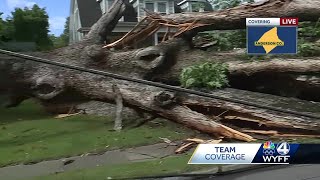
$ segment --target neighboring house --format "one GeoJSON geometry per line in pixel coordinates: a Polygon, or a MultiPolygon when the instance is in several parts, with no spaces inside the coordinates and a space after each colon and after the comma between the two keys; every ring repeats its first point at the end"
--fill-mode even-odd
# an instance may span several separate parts
{"type": "Polygon", "coordinates": [[[70,43],[74,43],[80,41],[86,34],[86,32],[81,30],[83,28],[89,27],[89,28],[101,17],[102,13],[101,9],[98,3],[94,0],[71,0],[70,22],[69,29],[70,43]]]}
{"type": "Polygon", "coordinates": [[[213,11],[213,9],[210,3],[209,4],[207,0],[184,0],[177,2],[177,5],[181,8],[182,12],[202,12],[213,11]]]}
{"type": "MultiPolygon", "coordinates": [[[[207,0],[130,0],[129,2],[133,5],[133,9],[127,9],[124,13],[124,17],[120,19],[117,25],[114,29],[111,36],[108,36],[108,41],[111,42],[115,40],[120,38],[134,27],[137,23],[139,21],[145,17],[146,15],[145,9],[152,12],[156,12],[162,14],[168,14],[184,12],[201,11],[199,12],[208,11],[212,11],[212,8],[210,4],[207,0]]],[[[80,41],[89,31],[92,25],[100,18],[102,14],[106,13],[113,4],[114,0],[71,0],[70,23],[70,42],[73,43],[80,41]]],[[[154,36],[149,38],[143,46],[147,46],[157,44],[161,41],[167,29],[163,28],[158,30],[158,31],[154,36]]]]}

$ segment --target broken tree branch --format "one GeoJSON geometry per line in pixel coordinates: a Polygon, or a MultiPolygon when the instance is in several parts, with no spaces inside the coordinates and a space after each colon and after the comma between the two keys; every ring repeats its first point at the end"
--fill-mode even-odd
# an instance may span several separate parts
{"type": "Polygon", "coordinates": [[[110,34],[117,24],[119,19],[122,17],[126,7],[126,6],[130,5],[128,0],[116,0],[113,4],[108,11],[108,13],[106,13],[92,26],[90,32],[85,36],[84,40],[89,40],[95,43],[100,44],[104,43],[106,39],[108,34],[110,34]]]}
{"type": "Polygon", "coordinates": [[[114,128],[115,131],[120,131],[122,128],[122,117],[123,105],[123,101],[122,96],[120,90],[117,86],[116,84],[113,84],[112,88],[115,95],[116,110],[116,114],[114,128]]]}

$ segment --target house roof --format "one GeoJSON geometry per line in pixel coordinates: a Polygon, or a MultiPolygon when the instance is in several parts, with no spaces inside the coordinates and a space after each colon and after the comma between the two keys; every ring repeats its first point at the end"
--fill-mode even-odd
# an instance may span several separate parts
{"type": "Polygon", "coordinates": [[[77,0],[79,10],[80,18],[81,23],[82,27],[90,27],[99,20],[99,18],[102,16],[102,12],[99,3],[93,0],[77,0]]]}

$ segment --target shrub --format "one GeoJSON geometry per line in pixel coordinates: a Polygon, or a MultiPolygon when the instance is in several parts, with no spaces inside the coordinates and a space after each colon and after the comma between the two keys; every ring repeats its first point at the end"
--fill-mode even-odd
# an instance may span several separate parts
{"type": "Polygon", "coordinates": [[[315,43],[306,42],[302,43],[299,43],[298,46],[298,55],[307,57],[308,56],[319,56],[320,54],[320,47],[315,43]]]}
{"type": "Polygon", "coordinates": [[[188,88],[203,88],[212,89],[221,88],[228,85],[228,81],[227,76],[228,68],[226,64],[218,63],[211,63],[207,62],[205,63],[188,67],[184,69],[183,70],[180,76],[180,81],[183,87],[188,88]]]}
{"type": "Polygon", "coordinates": [[[299,28],[298,31],[300,39],[299,38],[298,47],[298,54],[301,56],[319,56],[320,54],[320,46],[319,42],[320,34],[320,17],[319,20],[316,22],[303,22],[299,24],[299,28]]]}
{"type": "Polygon", "coordinates": [[[231,31],[217,31],[205,32],[198,35],[204,39],[209,40],[212,42],[216,42],[216,43],[212,48],[211,46],[210,50],[219,51],[225,51],[232,50],[235,48],[245,48],[246,46],[246,31],[244,30],[235,30],[231,31]]]}

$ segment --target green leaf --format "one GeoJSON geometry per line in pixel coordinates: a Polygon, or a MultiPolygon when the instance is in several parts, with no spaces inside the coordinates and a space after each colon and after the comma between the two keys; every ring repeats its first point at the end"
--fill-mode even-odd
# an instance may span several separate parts
{"type": "Polygon", "coordinates": [[[195,84],[196,80],[193,78],[191,78],[187,80],[185,84],[186,87],[191,87],[195,84]]]}
{"type": "Polygon", "coordinates": [[[219,88],[223,87],[228,85],[227,72],[227,68],[229,67],[225,64],[217,63],[211,63],[207,62],[200,64],[196,65],[183,69],[181,75],[180,74],[180,79],[182,86],[189,88],[195,87],[212,89],[219,88]]]}

